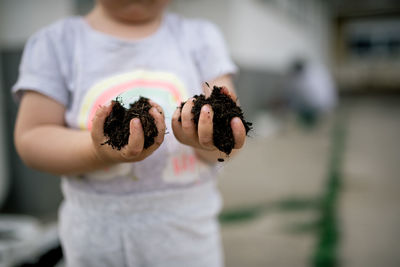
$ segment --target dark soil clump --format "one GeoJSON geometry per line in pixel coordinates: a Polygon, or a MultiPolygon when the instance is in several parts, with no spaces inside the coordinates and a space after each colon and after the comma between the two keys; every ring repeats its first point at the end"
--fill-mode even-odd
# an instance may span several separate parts
{"type": "MultiPolygon", "coordinates": [[[[222,87],[213,86],[212,94],[207,98],[203,95],[195,95],[194,105],[191,111],[194,116],[193,120],[197,129],[201,109],[203,105],[208,104],[211,106],[214,113],[213,118],[213,141],[215,146],[221,151],[229,155],[234,147],[235,144],[232,130],[230,124],[231,120],[235,117],[239,117],[242,121],[246,131],[246,135],[252,128],[252,123],[245,120],[242,109],[231,99],[231,97],[222,92],[222,87]]],[[[223,159],[217,159],[222,163],[223,159]]],[[[181,108],[184,104],[183,102],[181,108]]]]}
{"type": "Polygon", "coordinates": [[[134,118],[139,118],[143,128],[144,136],[144,150],[154,144],[154,139],[158,134],[158,130],[155,123],[155,119],[149,114],[149,111],[152,107],[148,101],[149,99],[140,96],[140,99],[132,104],[130,104],[129,110],[122,106],[119,99],[113,102],[112,110],[106,119],[104,125],[104,135],[109,139],[102,144],[108,144],[114,149],[120,150],[123,147],[128,144],[130,132],[130,121],[134,118]]]}

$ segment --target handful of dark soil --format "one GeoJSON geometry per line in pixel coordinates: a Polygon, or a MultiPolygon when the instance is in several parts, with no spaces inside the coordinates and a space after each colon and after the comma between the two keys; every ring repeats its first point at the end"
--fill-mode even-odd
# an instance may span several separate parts
{"type": "Polygon", "coordinates": [[[113,104],[112,110],[106,119],[104,125],[104,135],[109,139],[104,144],[108,144],[114,149],[120,150],[123,147],[128,144],[130,132],[130,121],[134,118],[139,118],[143,127],[144,137],[144,150],[154,144],[154,139],[158,134],[158,130],[155,123],[155,119],[149,114],[149,111],[152,107],[148,101],[149,99],[144,97],[140,97],[139,100],[130,105],[129,110],[122,106],[121,102],[117,99],[113,104]]]}
{"type": "MultiPolygon", "coordinates": [[[[195,95],[194,105],[191,111],[194,116],[193,120],[197,129],[201,109],[203,105],[208,104],[211,106],[214,113],[213,118],[213,141],[215,146],[221,151],[229,155],[234,147],[235,143],[233,133],[230,124],[231,120],[235,117],[239,117],[242,121],[246,131],[246,135],[252,128],[252,123],[245,120],[242,109],[231,99],[231,97],[222,92],[222,87],[214,86],[211,96],[206,99],[205,95],[195,95]]],[[[182,103],[181,107],[186,103],[182,103]]],[[[219,161],[223,161],[221,158],[219,161]]]]}

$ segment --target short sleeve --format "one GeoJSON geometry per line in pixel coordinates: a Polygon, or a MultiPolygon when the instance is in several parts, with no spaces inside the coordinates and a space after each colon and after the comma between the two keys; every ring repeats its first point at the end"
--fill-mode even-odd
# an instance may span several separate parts
{"type": "Polygon", "coordinates": [[[19,75],[16,83],[12,88],[12,93],[14,98],[18,103],[25,90],[35,91],[47,96],[66,106],[68,105],[69,92],[67,88],[65,80],[61,72],[60,60],[57,56],[55,45],[56,41],[51,39],[51,33],[48,29],[43,29],[31,37],[26,44],[23,53],[19,69],[19,75]]]}
{"type": "Polygon", "coordinates": [[[233,62],[229,54],[226,43],[219,29],[212,23],[205,21],[201,21],[195,34],[199,34],[192,41],[196,42],[195,51],[193,51],[196,64],[203,82],[212,80],[223,75],[230,74],[235,74],[238,70],[236,65],[233,62]]]}

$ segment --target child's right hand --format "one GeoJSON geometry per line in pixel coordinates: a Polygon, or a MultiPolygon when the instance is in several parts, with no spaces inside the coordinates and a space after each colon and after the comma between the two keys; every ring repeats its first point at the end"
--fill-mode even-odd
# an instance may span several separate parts
{"type": "Polygon", "coordinates": [[[107,139],[104,134],[104,124],[106,117],[110,114],[112,107],[112,103],[108,106],[103,106],[98,109],[93,120],[91,135],[95,154],[97,158],[106,164],[110,164],[126,162],[134,162],[143,160],[154,152],[163,142],[166,128],[163,112],[161,107],[150,100],[152,107],[149,112],[154,117],[158,132],[158,136],[155,137],[154,144],[146,149],[143,148],[144,144],[144,135],[142,126],[139,118],[135,118],[130,121],[130,132],[128,144],[124,146],[121,150],[114,149],[109,145],[103,144],[107,139]]]}

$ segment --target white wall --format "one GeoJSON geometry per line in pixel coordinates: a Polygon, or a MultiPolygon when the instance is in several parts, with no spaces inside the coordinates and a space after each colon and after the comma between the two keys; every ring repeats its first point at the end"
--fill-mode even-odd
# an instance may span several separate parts
{"type": "Polygon", "coordinates": [[[73,0],[0,0],[0,45],[3,47],[14,47],[23,46],[27,38],[42,27],[58,19],[69,15],[73,13],[73,0]]]}
{"type": "Polygon", "coordinates": [[[204,17],[216,23],[220,27],[224,34],[234,59],[238,64],[245,67],[278,71],[284,71],[293,57],[302,56],[329,64],[330,36],[330,27],[327,7],[324,0],[305,0],[299,1],[277,0],[264,1],[258,0],[172,0],[171,10],[189,17],[204,17]]]}

